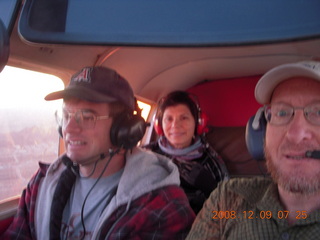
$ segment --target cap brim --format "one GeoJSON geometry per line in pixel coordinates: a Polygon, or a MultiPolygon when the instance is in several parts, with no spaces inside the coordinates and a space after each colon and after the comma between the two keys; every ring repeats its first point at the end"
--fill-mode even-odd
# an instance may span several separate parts
{"type": "Polygon", "coordinates": [[[283,81],[295,77],[305,77],[314,79],[320,81],[320,75],[312,70],[297,64],[286,64],[275,68],[266,73],[259,81],[256,86],[255,91],[255,97],[257,101],[261,104],[266,104],[270,103],[271,97],[275,87],[283,81]]]}
{"type": "Polygon", "coordinates": [[[98,92],[89,89],[85,87],[78,86],[76,87],[71,87],[65,89],[65,90],[49,93],[45,98],[45,100],[49,101],[53,100],[69,98],[76,98],[88,101],[97,102],[113,102],[117,101],[117,99],[110,96],[104,95],[98,92]]]}

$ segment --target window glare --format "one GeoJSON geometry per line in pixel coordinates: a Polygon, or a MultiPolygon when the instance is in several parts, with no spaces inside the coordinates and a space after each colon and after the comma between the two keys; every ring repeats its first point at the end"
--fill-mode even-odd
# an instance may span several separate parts
{"type": "Polygon", "coordinates": [[[147,120],[151,107],[149,104],[139,101],[138,100],[138,105],[141,110],[142,108],[141,114],[144,119],[147,120]]]}
{"type": "Polygon", "coordinates": [[[53,101],[45,101],[44,98],[49,92],[60,90],[64,88],[63,82],[57,77],[50,75],[6,66],[0,74],[0,159],[0,200],[20,194],[27,183],[38,167],[38,162],[51,162],[56,159],[58,152],[58,135],[54,115],[55,110],[61,106],[61,100],[53,101]]]}

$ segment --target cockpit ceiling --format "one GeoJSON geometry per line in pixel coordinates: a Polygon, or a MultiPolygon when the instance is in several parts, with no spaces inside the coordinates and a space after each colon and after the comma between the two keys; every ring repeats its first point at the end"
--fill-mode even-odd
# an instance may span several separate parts
{"type": "Polygon", "coordinates": [[[133,47],[70,45],[32,44],[26,42],[21,39],[15,26],[10,41],[10,51],[9,65],[24,67],[31,70],[40,65],[45,70],[62,78],[66,84],[69,80],[71,75],[83,66],[102,65],[115,69],[130,82],[136,95],[151,101],[156,101],[163,95],[170,91],[177,89],[184,90],[204,81],[227,79],[241,77],[261,75],[272,67],[284,63],[303,60],[320,59],[320,38],[311,40],[248,46],[184,48],[146,47],[133,47]]]}

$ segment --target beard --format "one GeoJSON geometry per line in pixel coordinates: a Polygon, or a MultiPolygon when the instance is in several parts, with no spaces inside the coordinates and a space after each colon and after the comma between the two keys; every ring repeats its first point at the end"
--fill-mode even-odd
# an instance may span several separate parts
{"type": "Polygon", "coordinates": [[[271,175],[273,181],[283,188],[285,191],[306,196],[309,196],[320,192],[320,171],[312,175],[298,168],[297,168],[292,172],[287,172],[282,169],[276,164],[277,160],[272,158],[270,153],[266,147],[264,147],[266,159],[266,163],[268,171],[271,175]]]}

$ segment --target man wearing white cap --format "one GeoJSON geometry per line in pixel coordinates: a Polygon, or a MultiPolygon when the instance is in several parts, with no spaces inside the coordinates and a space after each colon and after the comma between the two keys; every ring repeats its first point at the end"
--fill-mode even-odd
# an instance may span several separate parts
{"type": "Polygon", "coordinates": [[[186,240],[197,239],[228,239],[232,240],[281,239],[320,239],[320,117],[320,62],[309,61],[282,65],[272,69],[263,76],[256,85],[255,94],[256,100],[263,105],[264,114],[260,115],[267,121],[264,140],[264,149],[268,170],[272,178],[260,177],[244,179],[232,179],[225,183],[220,184],[213,192],[198,215],[186,240]]]}

